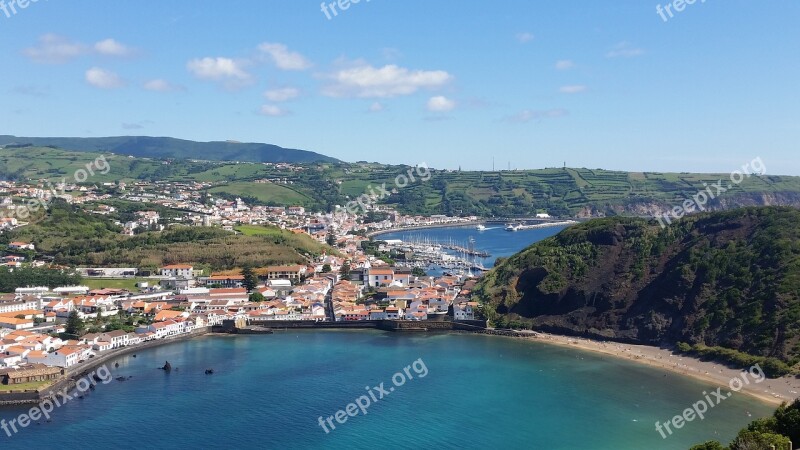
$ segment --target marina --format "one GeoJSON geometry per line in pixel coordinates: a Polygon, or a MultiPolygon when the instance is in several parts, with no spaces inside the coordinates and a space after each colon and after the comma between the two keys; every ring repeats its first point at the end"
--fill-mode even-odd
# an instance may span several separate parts
{"type": "Polygon", "coordinates": [[[398,256],[395,260],[397,266],[423,269],[430,275],[450,274],[478,275],[492,268],[497,258],[507,257],[523,249],[532,243],[556,234],[571,223],[566,222],[538,224],[543,226],[520,229],[518,233],[505,233],[502,222],[463,226],[401,231],[381,234],[376,239],[386,241],[387,250],[391,250],[398,256]]]}

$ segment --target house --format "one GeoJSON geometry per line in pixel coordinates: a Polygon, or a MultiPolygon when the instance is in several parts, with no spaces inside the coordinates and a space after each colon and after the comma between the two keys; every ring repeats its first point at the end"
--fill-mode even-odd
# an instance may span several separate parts
{"type": "Polygon", "coordinates": [[[400,320],[403,314],[402,310],[395,306],[390,306],[385,309],[385,319],[388,320],[400,320]]]}
{"type": "Polygon", "coordinates": [[[162,322],[154,323],[149,325],[140,327],[136,329],[136,334],[141,334],[154,333],[154,339],[160,339],[179,334],[184,330],[184,326],[173,320],[169,320],[162,322]]]}
{"type": "Polygon", "coordinates": [[[155,322],[160,322],[172,319],[176,319],[182,317],[186,317],[190,314],[180,311],[166,310],[162,310],[158,312],[153,320],[155,322]]]}
{"type": "Polygon", "coordinates": [[[341,320],[346,321],[364,321],[370,319],[370,313],[365,310],[359,310],[357,311],[348,311],[343,314],[341,320]]]}
{"type": "Polygon", "coordinates": [[[67,347],[65,346],[51,353],[43,353],[40,358],[28,358],[28,363],[37,363],[44,364],[48,366],[55,366],[64,368],[68,368],[77,364],[82,358],[84,349],[79,346],[73,347],[67,347]]]}
{"type": "Polygon", "coordinates": [[[474,320],[474,309],[477,308],[478,302],[464,302],[466,303],[455,304],[453,305],[454,315],[454,320],[474,320]]]}
{"type": "Polygon", "coordinates": [[[305,277],[307,272],[307,267],[300,265],[293,265],[289,266],[272,266],[255,270],[254,272],[260,277],[270,280],[290,280],[296,282],[300,281],[302,277],[305,277]]]}
{"type": "Polygon", "coordinates": [[[113,346],[111,342],[105,341],[98,341],[92,345],[92,349],[93,349],[100,352],[107,351],[113,349],[113,346]]]}
{"type": "Polygon", "coordinates": [[[42,364],[32,364],[13,369],[7,369],[0,371],[0,383],[7,385],[13,385],[36,382],[49,381],[56,380],[64,374],[64,370],[56,367],[48,367],[42,364]]]}
{"type": "Polygon", "coordinates": [[[191,278],[193,274],[193,266],[189,265],[178,264],[176,265],[170,265],[162,267],[160,270],[161,275],[167,277],[178,277],[191,278]]]}
{"type": "Polygon", "coordinates": [[[35,250],[35,248],[34,244],[29,243],[25,242],[12,242],[8,244],[8,247],[13,250],[35,250]]]}
{"type": "Polygon", "coordinates": [[[0,317],[0,328],[5,328],[13,330],[19,330],[33,328],[34,326],[34,320],[30,319],[19,319],[12,317],[0,317]]]}
{"type": "Polygon", "coordinates": [[[100,341],[110,342],[113,348],[125,347],[129,344],[128,339],[128,333],[122,330],[116,330],[111,332],[101,333],[99,336],[100,341]]]}
{"type": "Polygon", "coordinates": [[[411,283],[412,275],[411,271],[406,269],[395,269],[394,273],[393,282],[398,283],[403,286],[407,286],[411,283]]]}
{"type": "Polygon", "coordinates": [[[244,276],[240,275],[212,275],[206,279],[206,285],[209,286],[218,285],[224,288],[240,288],[244,281],[244,276]]]}
{"type": "Polygon", "coordinates": [[[390,268],[370,268],[368,274],[368,285],[374,287],[379,287],[383,285],[387,285],[391,284],[394,280],[394,270],[390,268]]]}

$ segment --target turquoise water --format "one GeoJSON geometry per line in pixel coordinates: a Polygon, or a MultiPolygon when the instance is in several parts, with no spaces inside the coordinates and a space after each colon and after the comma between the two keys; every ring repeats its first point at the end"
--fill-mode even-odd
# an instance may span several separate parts
{"type": "MultiPolygon", "coordinates": [[[[771,413],[771,408],[736,394],[711,410],[703,422],[691,422],[664,441],[655,430],[654,422],[667,420],[702,398],[702,391],[713,388],[706,384],[612,358],[534,342],[476,335],[434,334],[398,334],[369,331],[294,331],[265,336],[208,337],[167,345],[120,358],[114,376],[134,377],[126,381],[100,385],[82,400],[77,399],[56,410],[50,423],[33,424],[10,438],[0,431],[0,449],[62,448],[67,449],[119,448],[123,449],[248,448],[366,448],[651,449],[687,449],[691,444],[718,437],[726,441],[753,418],[771,413]],[[408,371],[414,377],[368,407],[366,415],[351,417],[328,434],[317,424],[320,416],[331,416],[383,381],[388,391],[395,373],[417,361],[408,371]],[[177,369],[169,374],[157,369],[167,360],[177,369]],[[212,376],[203,374],[208,367],[216,370],[212,376]]],[[[1,408],[0,417],[8,420],[25,411],[21,408],[1,408]]]]}

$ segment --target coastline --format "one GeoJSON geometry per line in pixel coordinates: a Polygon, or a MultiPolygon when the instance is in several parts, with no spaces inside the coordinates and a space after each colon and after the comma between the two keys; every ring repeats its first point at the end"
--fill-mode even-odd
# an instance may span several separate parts
{"type": "Polygon", "coordinates": [[[379,230],[366,233],[366,238],[374,237],[379,235],[400,232],[428,229],[447,228],[452,228],[473,226],[486,222],[484,221],[470,221],[468,222],[464,222],[443,224],[420,225],[405,227],[400,227],[383,230],[379,230]]]}
{"type": "MultiPolygon", "coordinates": [[[[528,337],[517,335],[516,339],[521,339],[580,350],[596,354],[600,354],[645,365],[683,376],[693,378],[723,388],[723,392],[730,389],[729,384],[733,378],[740,378],[742,370],[732,369],[722,364],[711,361],[704,361],[690,356],[674,354],[671,350],[646,345],[599,341],[590,339],[536,332],[530,332],[528,337]]],[[[745,385],[738,393],[747,395],[760,401],[777,407],[783,402],[791,402],[800,396],[800,379],[790,376],[775,379],[765,378],[761,383],[745,385]]]]}
{"type": "Polygon", "coordinates": [[[115,349],[110,352],[88,360],[75,366],[66,369],[62,377],[47,385],[39,387],[37,390],[0,392],[0,407],[7,406],[16,406],[28,404],[37,404],[50,397],[52,393],[67,389],[72,389],[80,378],[85,376],[95,369],[113,361],[114,359],[128,354],[151,349],[172,343],[184,341],[211,334],[210,327],[204,327],[186,334],[144,343],[143,344],[115,349]],[[26,398],[20,398],[20,393],[26,398]]]}
{"type": "MultiPolygon", "coordinates": [[[[368,238],[384,234],[395,233],[418,230],[444,228],[456,228],[474,226],[490,222],[487,220],[481,220],[477,221],[473,221],[456,223],[443,224],[421,225],[394,228],[390,229],[373,231],[366,234],[368,238]]],[[[556,222],[546,222],[536,225],[537,228],[544,228],[565,226],[564,221],[558,221],[556,222]]],[[[576,220],[574,219],[563,219],[566,220],[576,220]]]]}
{"type": "MultiPolygon", "coordinates": [[[[607,356],[649,366],[670,373],[699,380],[720,387],[725,391],[730,390],[729,383],[733,378],[740,378],[742,370],[732,369],[720,363],[705,361],[689,356],[675,354],[668,349],[638,344],[627,344],[531,331],[502,331],[485,329],[473,331],[469,330],[449,331],[457,333],[480,334],[489,336],[519,339],[607,356]]],[[[184,341],[203,336],[228,336],[220,333],[212,333],[208,328],[177,337],[151,342],[144,345],[122,348],[67,371],[64,377],[52,385],[41,388],[36,400],[4,402],[0,395],[0,406],[29,403],[37,403],[45,398],[42,391],[74,385],[77,379],[94,369],[118,357],[134,352],[147,350],[171,343],[184,341]]],[[[776,407],[783,402],[791,402],[800,396],[800,379],[788,376],[775,379],[765,378],[761,383],[745,385],[739,392],[759,401],[776,407]]],[[[353,327],[346,330],[362,331],[362,328],[353,327]]],[[[303,328],[304,331],[315,331],[315,328],[303,328]]],[[[427,330],[427,332],[441,332],[446,330],[427,330]]]]}

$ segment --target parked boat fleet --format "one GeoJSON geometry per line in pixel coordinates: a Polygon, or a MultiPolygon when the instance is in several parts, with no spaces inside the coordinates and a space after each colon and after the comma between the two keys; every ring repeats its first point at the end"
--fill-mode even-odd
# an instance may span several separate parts
{"type": "Polygon", "coordinates": [[[438,242],[425,238],[393,243],[390,246],[397,250],[413,253],[413,259],[409,261],[397,261],[397,266],[416,267],[426,269],[440,269],[456,273],[481,272],[489,270],[476,260],[492,256],[484,251],[479,251],[474,248],[475,240],[471,238],[466,247],[452,241],[438,242]]]}

